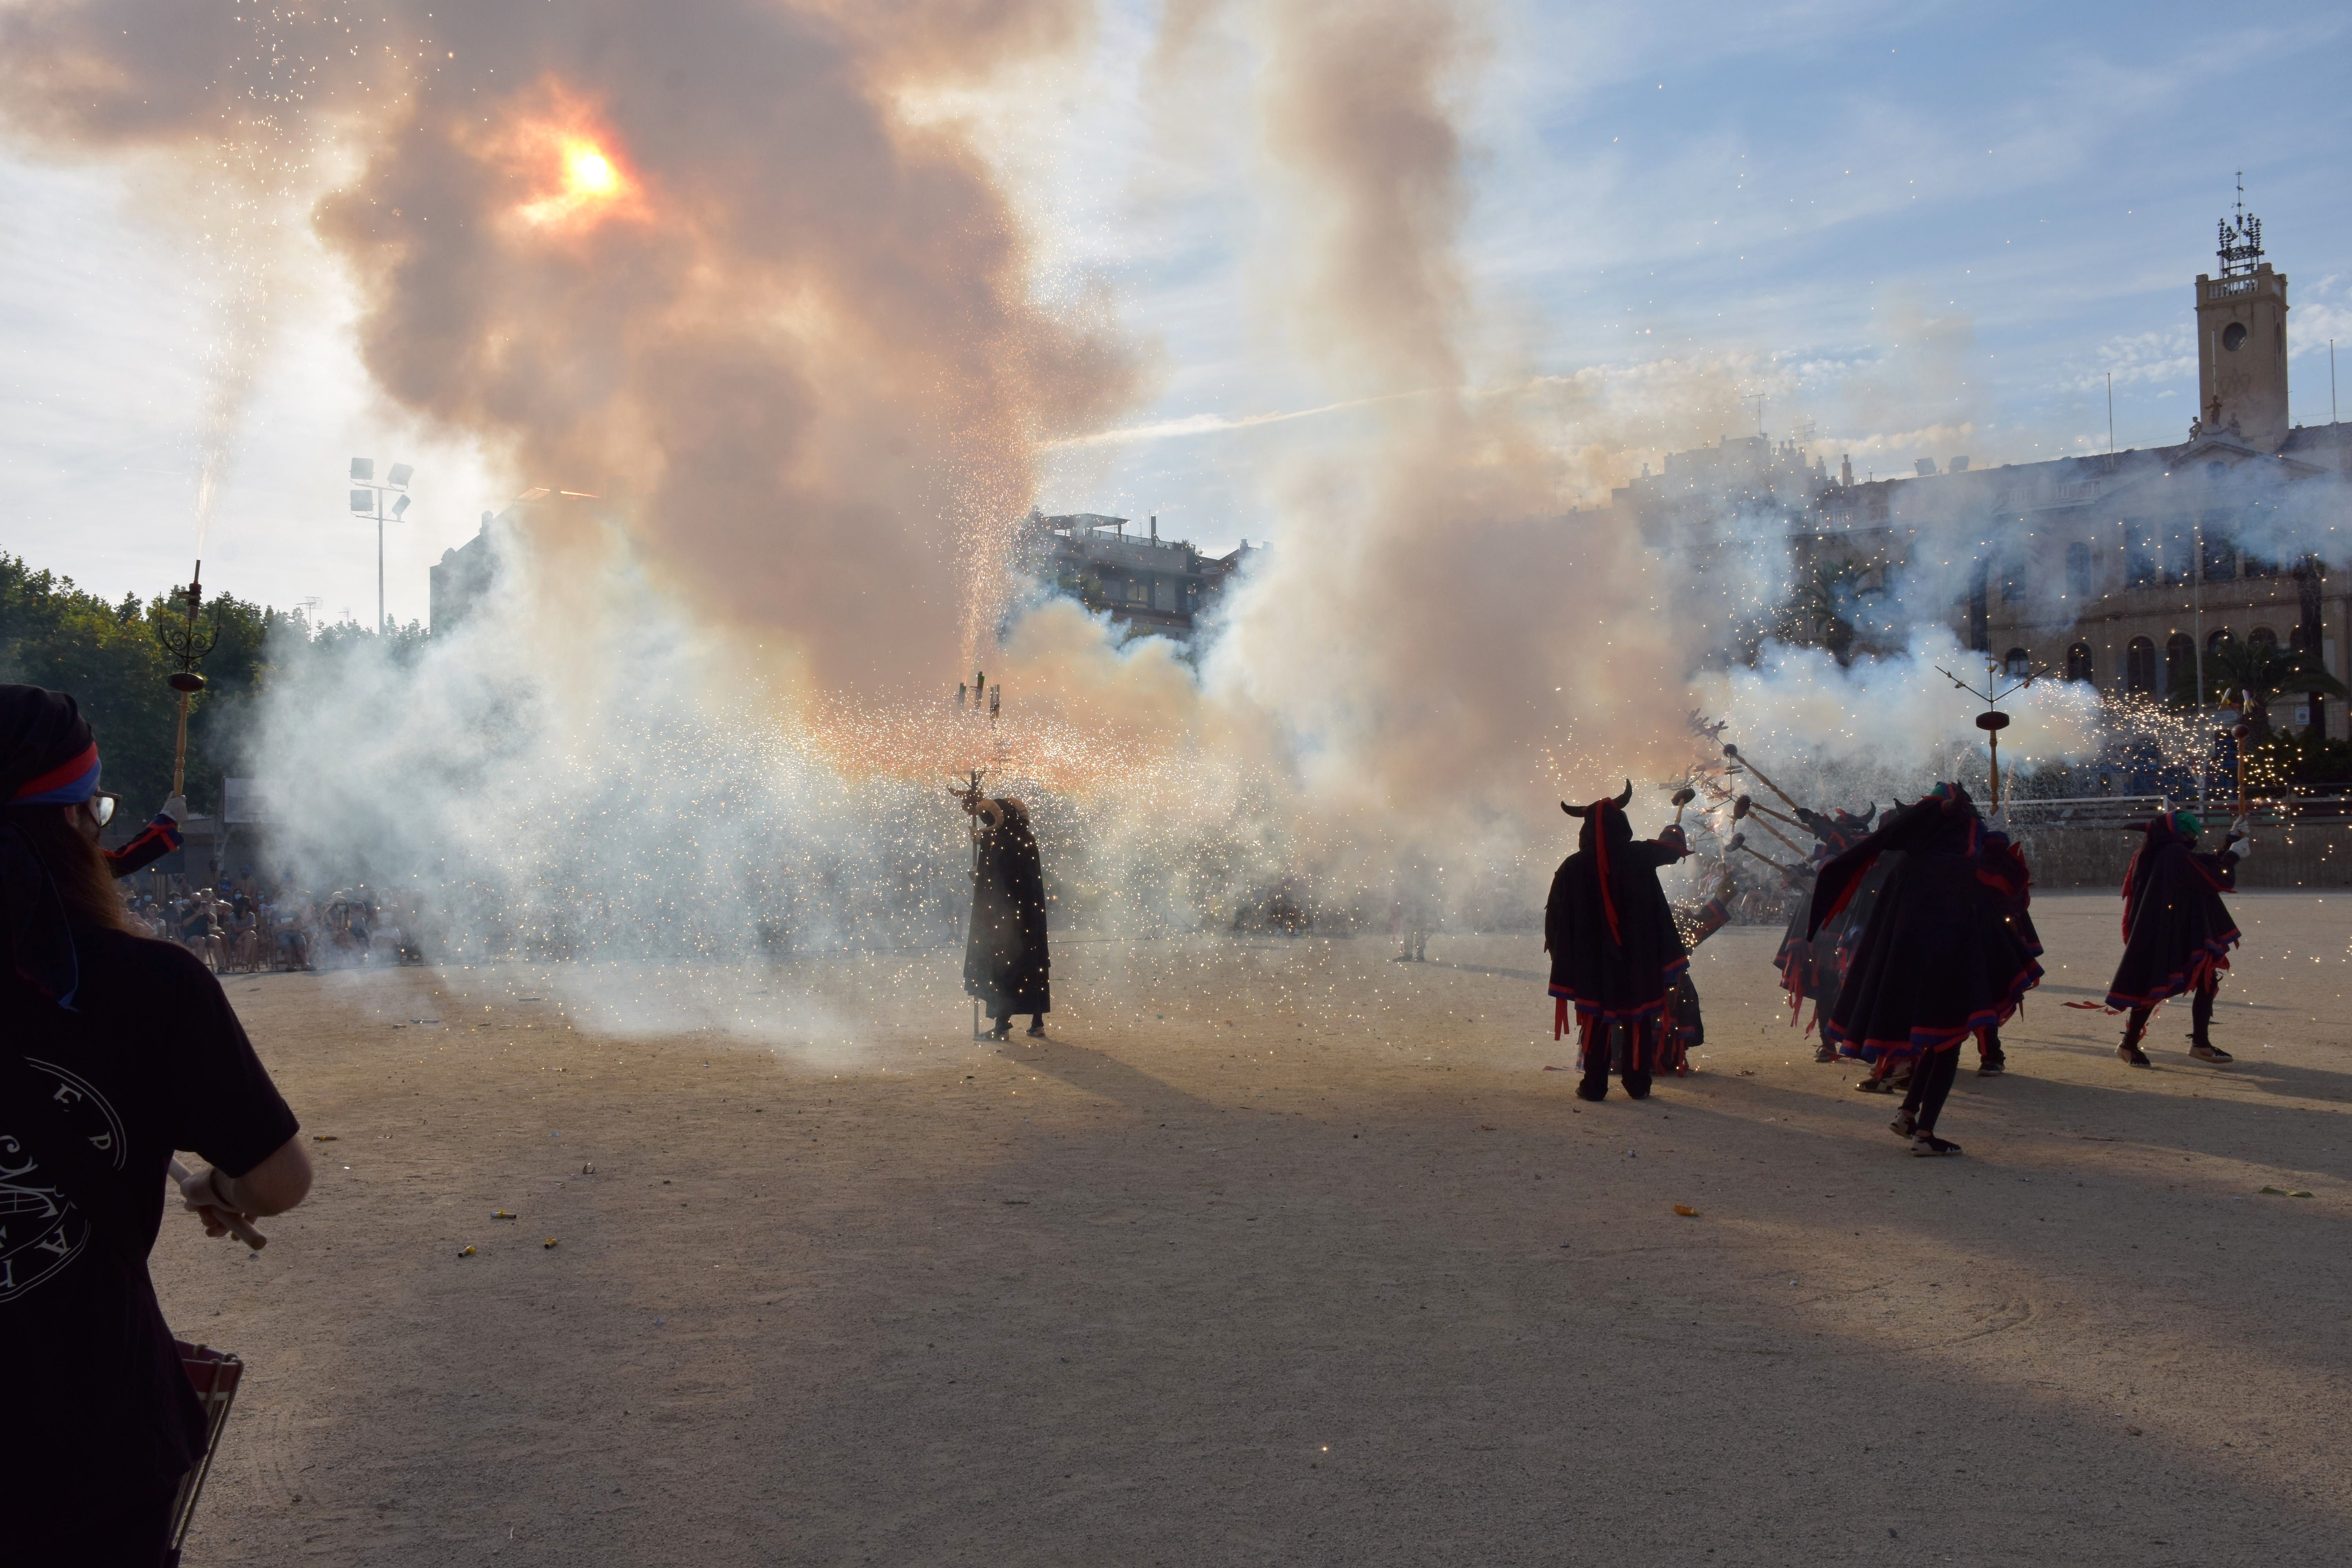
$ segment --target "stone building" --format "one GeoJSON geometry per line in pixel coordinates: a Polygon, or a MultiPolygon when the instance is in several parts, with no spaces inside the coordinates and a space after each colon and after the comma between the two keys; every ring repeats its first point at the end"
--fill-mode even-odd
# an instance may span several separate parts
{"type": "MultiPolygon", "coordinates": [[[[2183,671],[2194,679],[2193,650],[2228,637],[2315,650],[2334,676],[2352,684],[2352,573],[2327,567],[2352,552],[2352,424],[2293,426],[2288,414],[2287,279],[2263,258],[2256,219],[2222,224],[2220,274],[2197,277],[2191,300],[2199,342],[2199,416],[2179,445],[1989,468],[1918,459],[1914,475],[1856,482],[1849,462],[1833,477],[1797,442],[1747,437],[1678,455],[1612,495],[1612,512],[1687,560],[1724,562],[1780,531],[1793,552],[1797,580],[1834,579],[1857,611],[1852,652],[1888,651],[1908,624],[1943,617],[1963,643],[2014,668],[2095,683],[2104,692],[2164,694],[2183,671]],[[1882,595],[1885,610],[1874,642],[1870,609],[1882,595]]],[[[2290,695],[2273,717],[2341,739],[2351,733],[2342,706],[2290,695]]]]}
{"type": "Polygon", "coordinates": [[[1189,640],[1200,616],[1213,604],[1251,550],[1247,543],[1223,557],[1204,556],[1189,542],[1161,541],[1154,516],[1143,538],[1128,538],[1129,519],[1097,514],[1045,515],[1034,509],[1024,526],[1018,550],[1033,574],[1095,610],[1144,631],[1189,640]]]}

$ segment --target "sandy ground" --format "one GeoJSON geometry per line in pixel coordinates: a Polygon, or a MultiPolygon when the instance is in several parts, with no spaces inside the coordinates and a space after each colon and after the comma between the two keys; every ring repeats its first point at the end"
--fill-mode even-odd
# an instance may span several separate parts
{"type": "Polygon", "coordinates": [[[2119,948],[2112,894],[2038,899],[2052,976],[2009,1034],[2010,1074],[1961,1079],[1942,1124],[1965,1158],[1913,1160],[1849,1068],[1815,1066],[1771,986],[1772,931],[1726,931],[1696,961],[1711,1036],[1697,1073],[1638,1103],[1575,1103],[1532,938],[1438,938],[1425,965],[1397,964],[1381,941],[1061,944],[1050,1042],[972,1043],[950,953],[744,971],[401,970],[235,978],[230,994],[316,1144],[318,1189],[257,1258],[173,1221],[154,1255],[160,1292],[181,1333],[242,1353],[251,1370],[189,1548],[190,1563],[2341,1563],[2352,1561],[2351,1029],[2352,900],[2255,893],[2232,900],[2249,940],[2216,1020],[2235,1068],[2191,1064],[2183,1008],[2158,1016],[2150,1072],[2115,1060],[2116,1021],[2059,1005],[2099,994],[2119,948]]]}

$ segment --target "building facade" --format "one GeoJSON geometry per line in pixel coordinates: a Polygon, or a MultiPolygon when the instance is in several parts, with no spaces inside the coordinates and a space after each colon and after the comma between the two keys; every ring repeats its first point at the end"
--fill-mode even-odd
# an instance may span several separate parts
{"type": "MultiPolygon", "coordinates": [[[[1834,584],[1856,624],[1812,638],[1844,653],[1894,652],[1906,627],[1927,616],[1945,619],[1962,643],[2014,669],[2091,682],[2106,693],[2161,696],[2199,677],[2195,651],[2229,638],[2313,651],[2338,680],[2352,680],[2352,574],[2329,568],[2352,550],[2352,424],[2294,426],[2288,416],[2287,279],[2262,258],[2258,219],[2222,222],[2220,274],[2197,277],[2191,303],[2199,338],[2200,407],[2186,441],[2174,446],[1979,468],[1956,457],[1946,472],[1923,458],[1909,476],[1856,482],[1848,461],[1833,476],[1799,443],[1745,437],[1666,458],[1662,471],[1612,492],[1611,511],[1654,544],[1702,562],[1749,549],[1777,530],[1787,539],[1801,594],[1810,581],[1834,584]]],[[[2291,695],[2276,707],[2273,721],[2318,726],[2332,740],[2352,735],[2343,705],[2291,695]]]]}
{"type": "Polygon", "coordinates": [[[1161,541],[1154,516],[1142,538],[1126,536],[1129,519],[1098,514],[1045,515],[1034,509],[1024,525],[1018,549],[1033,574],[1097,612],[1139,630],[1189,641],[1199,621],[1250,552],[1248,542],[1223,557],[1204,556],[1189,542],[1161,541]]]}

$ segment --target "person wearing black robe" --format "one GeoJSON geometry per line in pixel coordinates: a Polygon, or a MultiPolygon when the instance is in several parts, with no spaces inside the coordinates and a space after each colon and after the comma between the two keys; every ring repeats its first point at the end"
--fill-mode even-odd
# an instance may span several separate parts
{"type": "Polygon", "coordinates": [[[2217,853],[2196,848],[2203,823],[2191,812],[2171,812],[2132,826],[2146,837],[2126,871],[2123,891],[2125,951],[2106,999],[2108,1008],[2129,1013],[2118,1057],[2134,1067],[2151,1065],[2140,1044],[2152,1011],[2166,999],[2187,991],[2192,994],[2191,1057],[2220,1065],[2235,1059],[2210,1040],[2210,1024],[2221,971],[2229,968],[2228,952],[2241,938],[2220,893],[2234,887],[2234,868],[2245,854],[2242,832],[2232,829],[2217,853]]]}
{"type": "MultiPolygon", "coordinates": [[[[1875,805],[1861,817],[1841,808],[1832,816],[1799,807],[1799,817],[1819,842],[1809,865],[1801,869],[1801,880],[1791,879],[1797,896],[1782,943],[1773,961],[1790,999],[1792,1027],[1807,999],[1815,1004],[1813,1029],[1832,1005],[1853,942],[1864,929],[1891,864],[1883,863],[1865,879],[1825,940],[1816,944],[1809,931],[1812,885],[1820,868],[1867,837],[1877,813],[1875,805]]],[[[1841,1058],[1824,1036],[1817,1047],[1816,1061],[1833,1062],[1841,1058]]]]}
{"type": "Polygon", "coordinates": [[[1040,853],[1024,803],[1013,798],[986,799],[974,793],[964,804],[975,820],[975,853],[971,918],[964,970],[965,990],[982,1003],[994,1023],[994,1037],[1007,1037],[1013,1016],[1032,1014],[1029,1036],[1043,1037],[1045,1014],[1050,1010],[1049,963],[1045,893],[1040,853]]]}
{"type": "Polygon", "coordinates": [[[1580,1099],[1602,1100],[1613,1064],[1632,1099],[1646,1099],[1662,1050],[1662,1024],[1669,993],[1687,970],[1688,958],[1656,871],[1687,855],[1681,828],[1670,826],[1654,840],[1636,841],[1623,812],[1633,790],[1629,780],[1622,795],[1562,810],[1582,821],[1578,848],[1555,873],[1546,908],[1546,949],[1551,956],[1549,992],[1555,1001],[1555,1038],[1564,1031],[1572,1009],[1579,1037],[1580,1099]]]}
{"type": "Polygon", "coordinates": [[[2031,895],[2025,861],[2003,834],[1988,830],[1967,791],[1957,784],[1942,784],[1921,800],[1891,812],[1872,834],[1823,868],[1816,885],[1809,936],[1840,917],[1876,864],[1900,851],[1903,858],[1886,877],[1823,1026],[1825,1037],[1849,1056],[1909,1060],[1910,1086],[1892,1128],[1923,1155],[1958,1154],[1960,1147],[1935,1136],[1936,1123],[1954,1079],[1961,1040],[2004,1023],[2042,974],[2030,923],[2014,919],[2031,895]]]}
{"type": "MultiPolygon", "coordinates": [[[[1686,967],[1669,989],[1660,1027],[1660,1051],[1653,1074],[1689,1075],[1689,1050],[1704,1043],[1704,1026],[1698,994],[1686,967]]],[[[1676,927],[1687,954],[1727,922],[1729,916],[1728,901],[1735,889],[1735,879],[1727,866],[1718,883],[1706,900],[1696,907],[1675,910],[1676,927]]]]}

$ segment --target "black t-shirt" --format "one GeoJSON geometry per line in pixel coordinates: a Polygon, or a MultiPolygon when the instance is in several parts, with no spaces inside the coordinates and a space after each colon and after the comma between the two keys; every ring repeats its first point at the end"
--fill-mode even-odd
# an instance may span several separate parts
{"type": "Polygon", "coordinates": [[[81,982],[70,1015],[9,980],[0,991],[0,1047],[20,1055],[32,1069],[0,1072],[0,1376],[16,1466],[89,1478],[95,1470],[148,1479],[178,1476],[202,1451],[205,1428],[147,1275],[146,1261],[164,1214],[167,1164],[174,1150],[193,1150],[233,1177],[246,1173],[298,1133],[298,1123],[258,1060],[221,987],[200,960],[177,946],[112,931],[76,931],[81,982]],[[79,1173],[106,1171],[113,1189],[77,1199],[74,1178],[45,1166],[34,1152],[69,1134],[85,1138],[99,1158],[79,1173]],[[93,1222],[93,1210],[115,1216],[127,1239],[93,1222]],[[34,1084],[52,1104],[27,1103],[34,1084]]]}

